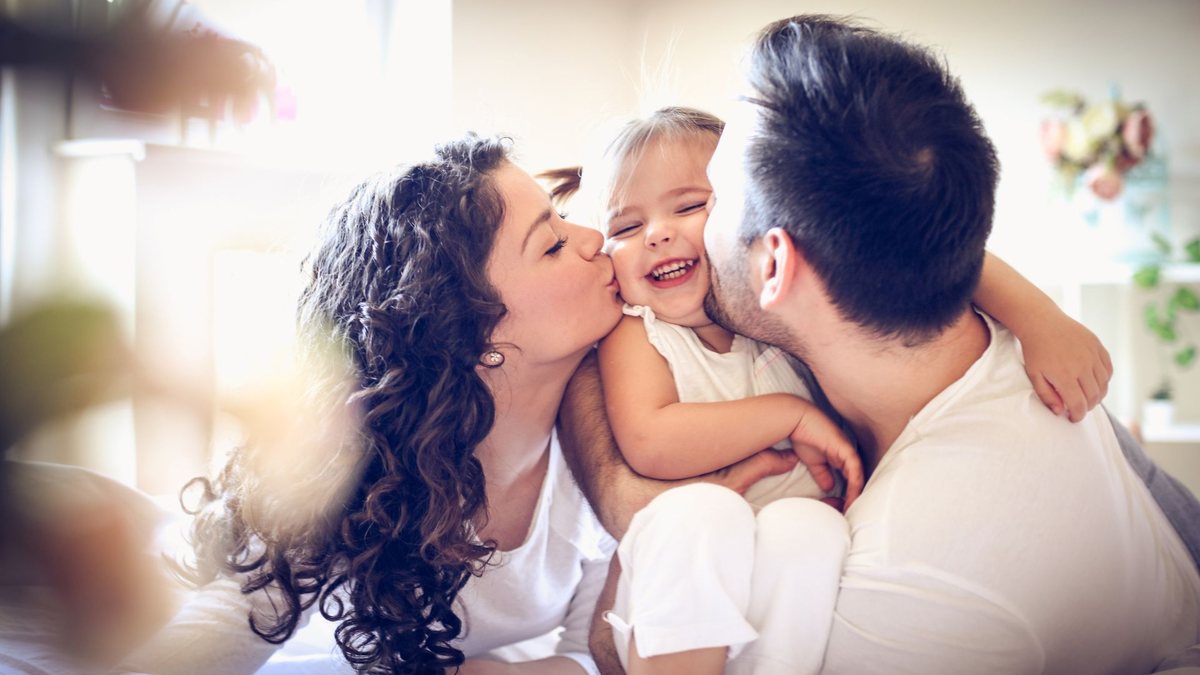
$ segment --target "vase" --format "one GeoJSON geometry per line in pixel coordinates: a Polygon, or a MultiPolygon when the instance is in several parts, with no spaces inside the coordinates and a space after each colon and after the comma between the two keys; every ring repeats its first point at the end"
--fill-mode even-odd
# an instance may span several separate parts
{"type": "Polygon", "coordinates": [[[1142,430],[1161,430],[1171,426],[1174,420],[1174,412],[1175,406],[1174,401],[1167,399],[1151,399],[1144,402],[1142,414],[1142,430]]]}

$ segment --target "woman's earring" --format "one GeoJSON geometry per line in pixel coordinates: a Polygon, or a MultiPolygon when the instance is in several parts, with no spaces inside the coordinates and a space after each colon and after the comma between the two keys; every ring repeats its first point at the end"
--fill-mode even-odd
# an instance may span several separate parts
{"type": "Polygon", "coordinates": [[[505,358],[503,354],[495,350],[487,351],[481,358],[480,361],[482,365],[488,368],[496,368],[500,366],[504,363],[505,358]]]}

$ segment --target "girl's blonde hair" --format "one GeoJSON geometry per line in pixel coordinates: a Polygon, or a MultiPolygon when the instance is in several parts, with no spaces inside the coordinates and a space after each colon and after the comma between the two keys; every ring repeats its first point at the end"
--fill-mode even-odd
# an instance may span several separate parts
{"type": "MultiPolygon", "coordinates": [[[[675,139],[710,135],[714,142],[720,137],[725,123],[715,115],[690,107],[672,106],[658,109],[649,115],[627,122],[604,150],[603,156],[596,166],[588,166],[586,189],[597,196],[598,213],[604,212],[617,196],[620,178],[636,165],[651,142],[660,138],[675,139]]],[[[584,166],[572,166],[544,171],[537,176],[547,182],[552,200],[557,206],[562,206],[585,186],[583,182],[584,166]]]]}

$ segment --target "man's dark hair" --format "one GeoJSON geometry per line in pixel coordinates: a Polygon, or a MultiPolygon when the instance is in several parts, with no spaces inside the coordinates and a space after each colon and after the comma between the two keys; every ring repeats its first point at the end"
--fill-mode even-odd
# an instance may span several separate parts
{"type": "Polygon", "coordinates": [[[747,241],[776,226],[784,228],[825,283],[833,303],[844,317],[883,337],[895,337],[916,344],[936,336],[962,314],[978,283],[993,213],[998,164],[993,147],[957,81],[940,60],[928,50],[853,23],[824,16],[798,16],[773,23],[759,35],[750,64],[751,102],[759,107],[759,125],[747,148],[748,192],[742,235],[747,241]]]}

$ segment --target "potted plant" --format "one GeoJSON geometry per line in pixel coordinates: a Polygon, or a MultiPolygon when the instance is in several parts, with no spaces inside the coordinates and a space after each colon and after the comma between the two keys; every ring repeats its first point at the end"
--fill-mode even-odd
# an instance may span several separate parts
{"type": "MultiPolygon", "coordinates": [[[[1200,300],[1195,289],[1186,285],[1179,285],[1166,296],[1166,300],[1152,299],[1145,304],[1143,316],[1146,327],[1158,340],[1162,379],[1152,392],[1145,406],[1143,423],[1147,426],[1165,426],[1170,424],[1173,416],[1173,390],[1171,375],[1173,369],[1188,369],[1197,359],[1197,345],[1195,339],[1188,335],[1180,319],[1183,315],[1200,313],[1200,300]]],[[[1163,265],[1171,259],[1172,247],[1169,241],[1156,233],[1152,238],[1162,256],[1162,260],[1143,265],[1133,273],[1134,286],[1150,291],[1161,287],[1163,265]]],[[[1184,261],[1188,263],[1200,263],[1200,236],[1187,241],[1184,247],[1184,261]]]]}

